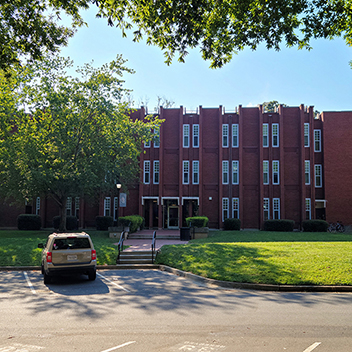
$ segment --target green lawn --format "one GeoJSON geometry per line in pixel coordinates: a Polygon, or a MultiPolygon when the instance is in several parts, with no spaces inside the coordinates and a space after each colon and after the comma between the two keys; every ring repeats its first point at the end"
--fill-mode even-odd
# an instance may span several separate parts
{"type": "MultiPolygon", "coordinates": [[[[0,266],[35,266],[40,265],[41,249],[37,248],[38,243],[45,243],[47,236],[53,231],[29,231],[7,230],[0,230],[0,266]]],[[[108,232],[104,231],[93,231],[87,231],[90,235],[93,241],[97,254],[97,261],[98,265],[103,265],[105,264],[112,265],[116,264],[116,259],[118,252],[117,247],[113,243],[117,243],[117,238],[108,238],[108,232]]]]}
{"type": "Polygon", "coordinates": [[[281,284],[346,285],[352,285],[352,234],[306,233],[294,232],[290,233],[255,231],[225,231],[214,233],[210,238],[199,240],[193,240],[187,245],[164,246],[157,259],[158,263],[163,264],[202,276],[219,280],[254,283],[281,284]]]}

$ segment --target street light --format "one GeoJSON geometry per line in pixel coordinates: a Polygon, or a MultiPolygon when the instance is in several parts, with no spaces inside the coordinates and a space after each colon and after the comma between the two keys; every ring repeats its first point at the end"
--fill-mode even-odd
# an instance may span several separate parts
{"type": "Polygon", "coordinates": [[[116,213],[116,226],[118,226],[119,212],[119,205],[120,201],[119,196],[120,190],[122,186],[122,185],[118,183],[117,185],[116,183],[116,185],[118,192],[117,202],[116,213]]]}

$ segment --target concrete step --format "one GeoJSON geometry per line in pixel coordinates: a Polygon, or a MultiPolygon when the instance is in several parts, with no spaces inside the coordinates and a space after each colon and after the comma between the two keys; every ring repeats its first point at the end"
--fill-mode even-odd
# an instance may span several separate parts
{"type": "MultiPolygon", "coordinates": [[[[119,264],[151,264],[153,263],[152,258],[152,252],[150,251],[134,251],[132,252],[126,251],[122,252],[121,253],[119,259],[119,264]]],[[[155,252],[154,254],[154,260],[155,258],[155,252]]]]}
{"type": "MultiPolygon", "coordinates": [[[[152,235],[150,234],[145,234],[131,233],[133,234],[128,234],[128,239],[143,239],[152,241],[152,235]]],[[[156,236],[156,240],[164,239],[175,240],[179,240],[181,236],[177,235],[170,235],[164,234],[162,235],[158,235],[156,236]]]]}
{"type": "Polygon", "coordinates": [[[119,263],[121,264],[116,264],[116,269],[124,270],[125,269],[159,269],[159,265],[153,264],[123,264],[119,263]]]}

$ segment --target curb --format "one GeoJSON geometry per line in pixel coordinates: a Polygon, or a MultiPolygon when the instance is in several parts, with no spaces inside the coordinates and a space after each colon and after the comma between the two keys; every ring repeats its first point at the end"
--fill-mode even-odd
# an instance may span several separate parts
{"type": "MultiPolygon", "coordinates": [[[[148,269],[164,271],[173,274],[177,276],[186,278],[196,282],[230,289],[241,289],[265,291],[296,292],[352,292],[352,286],[336,285],[328,286],[324,285],[320,286],[314,285],[282,285],[266,284],[244,283],[223,281],[207,278],[188,272],[177,269],[164,265],[151,264],[147,265],[134,264],[134,265],[123,266],[119,265],[98,265],[96,269],[103,270],[121,270],[148,269]]],[[[0,271],[13,271],[36,270],[41,270],[41,266],[6,266],[4,267],[0,267],[0,271]]]]}

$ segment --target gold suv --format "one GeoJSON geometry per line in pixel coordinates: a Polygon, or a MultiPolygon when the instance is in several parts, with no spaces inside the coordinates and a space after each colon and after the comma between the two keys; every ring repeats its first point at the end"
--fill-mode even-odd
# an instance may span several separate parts
{"type": "Polygon", "coordinates": [[[87,233],[81,232],[83,233],[54,233],[49,235],[45,245],[43,244],[38,244],[39,249],[43,247],[41,268],[45,284],[50,283],[52,277],[56,275],[79,274],[84,274],[88,275],[89,280],[95,280],[96,276],[96,252],[90,237],[87,233]]]}

